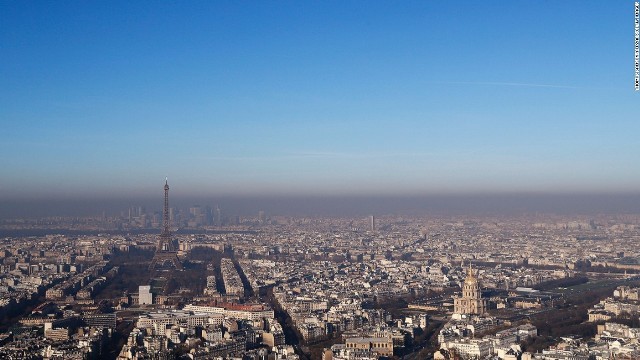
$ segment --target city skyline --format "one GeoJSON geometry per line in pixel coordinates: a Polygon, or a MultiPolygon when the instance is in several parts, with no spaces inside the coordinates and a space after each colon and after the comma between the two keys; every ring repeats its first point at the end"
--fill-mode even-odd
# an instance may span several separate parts
{"type": "Polygon", "coordinates": [[[212,198],[477,196],[520,194],[610,194],[617,198],[640,193],[640,169],[635,165],[640,146],[634,136],[639,131],[637,93],[633,91],[633,2],[587,3],[574,1],[558,3],[456,3],[416,2],[244,3],[208,2],[143,4],[82,2],[50,3],[34,1],[0,3],[0,45],[4,55],[0,67],[0,121],[3,127],[1,201],[53,199],[155,198],[157,185],[166,175],[176,186],[177,198],[212,198]]]}
{"type": "MultiPolygon", "coordinates": [[[[172,203],[172,208],[188,213],[189,208],[196,206],[209,207],[212,211],[219,207],[225,217],[238,216],[256,218],[261,210],[271,216],[315,217],[320,216],[350,217],[357,216],[364,218],[372,215],[422,216],[463,215],[476,216],[530,216],[543,215],[592,216],[602,214],[620,215],[640,213],[640,194],[476,194],[472,195],[408,196],[299,196],[227,197],[178,197],[172,203]]],[[[60,199],[6,200],[0,204],[0,219],[35,218],[66,216],[79,217],[126,216],[127,211],[133,207],[144,207],[149,215],[162,212],[161,196],[147,198],[126,198],[60,199]]]]}

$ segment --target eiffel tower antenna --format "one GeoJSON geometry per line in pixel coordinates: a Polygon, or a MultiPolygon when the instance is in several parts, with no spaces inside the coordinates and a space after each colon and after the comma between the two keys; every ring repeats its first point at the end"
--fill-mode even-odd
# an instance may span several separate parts
{"type": "Polygon", "coordinates": [[[168,179],[167,177],[165,181],[164,192],[164,200],[163,221],[163,228],[162,235],[171,237],[170,236],[169,214],[169,201],[168,194],[169,192],[168,179]]]}

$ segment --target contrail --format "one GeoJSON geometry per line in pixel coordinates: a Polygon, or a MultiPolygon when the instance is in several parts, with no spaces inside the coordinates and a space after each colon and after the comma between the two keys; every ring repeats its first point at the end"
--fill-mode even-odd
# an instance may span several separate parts
{"type": "Polygon", "coordinates": [[[436,81],[430,83],[439,84],[443,84],[466,85],[486,85],[509,86],[532,87],[560,88],[575,89],[581,88],[576,86],[562,85],[550,84],[528,83],[523,83],[501,82],[464,82],[446,81],[440,82],[436,81]]]}

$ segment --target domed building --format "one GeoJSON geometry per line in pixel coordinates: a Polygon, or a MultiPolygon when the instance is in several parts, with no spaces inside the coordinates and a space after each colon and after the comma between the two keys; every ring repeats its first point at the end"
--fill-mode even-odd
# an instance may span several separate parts
{"type": "Polygon", "coordinates": [[[481,287],[478,279],[472,268],[470,263],[466,278],[462,287],[462,296],[456,297],[454,299],[454,312],[458,314],[465,314],[484,315],[486,312],[486,300],[482,299],[481,287]]]}

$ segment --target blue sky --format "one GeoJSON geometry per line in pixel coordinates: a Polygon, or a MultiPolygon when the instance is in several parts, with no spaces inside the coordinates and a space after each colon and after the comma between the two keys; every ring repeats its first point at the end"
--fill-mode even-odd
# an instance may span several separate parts
{"type": "Polygon", "coordinates": [[[0,124],[2,128],[0,198],[89,195],[154,195],[166,176],[184,195],[301,194],[325,195],[498,193],[502,192],[640,192],[640,101],[640,93],[633,90],[633,1],[401,1],[191,1],[187,2],[105,1],[1,1],[0,6],[0,124]]]}

